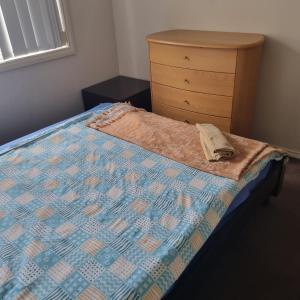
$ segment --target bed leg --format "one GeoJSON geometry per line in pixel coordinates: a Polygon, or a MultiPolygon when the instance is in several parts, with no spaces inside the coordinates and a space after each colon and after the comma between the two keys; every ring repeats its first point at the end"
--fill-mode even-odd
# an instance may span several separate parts
{"type": "Polygon", "coordinates": [[[273,191],[272,192],[272,196],[276,197],[280,194],[283,184],[284,177],[286,169],[286,166],[289,161],[289,157],[288,156],[284,158],[281,164],[280,172],[279,177],[277,181],[277,183],[273,191]]]}

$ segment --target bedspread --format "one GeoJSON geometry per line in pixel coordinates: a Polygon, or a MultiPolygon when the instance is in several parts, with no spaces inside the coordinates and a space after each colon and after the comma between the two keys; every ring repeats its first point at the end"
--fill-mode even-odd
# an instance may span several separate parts
{"type": "Polygon", "coordinates": [[[92,113],[86,113],[78,119],[69,121],[15,149],[0,155],[0,299],[160,299],[174,283],[214,229],[239,191],[250,181],[257,176],[260,170],[272,159],[280,158],[274,154],[261,161],[238,181],[212,175],[186,166],[109,135],[86,127],[86,120],[92,113]]]}
{"type": "Polygon", "coordinates": [[[211,162],[206,159],[201,143],[199,131],[196,126],[168,118],[141,110],[137,110],[133,107],[126,104],[122,104],[118,103],[113,106],[110,112],[111,116],[106,112],[99,114],[95,119],[89,122],[87,126],[116,137],[135,144],[143,148],[169,158],[183,164],[211,174],[228,178],[239,180],[248,169],[266,156],[273,152],[278,152],[283,153],[282,150],[272,147],[265,143],[227,133],[224,133],[229,142],[235,150],[235,156],[228,160],[222,160],[211,162]],[[118,113],[124,108],[123,114],[118,113]]]}

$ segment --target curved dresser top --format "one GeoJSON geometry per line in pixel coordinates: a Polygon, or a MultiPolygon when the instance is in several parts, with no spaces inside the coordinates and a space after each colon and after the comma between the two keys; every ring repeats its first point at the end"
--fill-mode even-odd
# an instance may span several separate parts
{"type": "Polygon", "coordinates": [[[150,34],[152,35],[147,36],[147,40],[148,42],[164,44],[181,46],[194,47],[209,48],[232,49],[249,48],[257,46],[264,42],[264,36],[261,34],[248,33],[226,32],[207,31],[189,30],[171,30],[150,34]]]}

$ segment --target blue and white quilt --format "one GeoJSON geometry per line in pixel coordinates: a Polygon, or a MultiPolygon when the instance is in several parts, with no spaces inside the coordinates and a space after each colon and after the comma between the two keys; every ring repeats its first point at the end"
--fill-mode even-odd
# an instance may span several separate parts
{"type": "Polygon", "coordinates": [[[273,156],[262,161],[249,171],[239,182],[205,173],[186,166],[85,126],[87,119],[92,116],[92,112],[87,112],[20,142],[0,149],[0,299],[24,299],[28,300],[43,299],[77,299],[81,300],[98,299],[160,299],[175,282],[222,218],[233,199],[244,186],[256,177],[271,159],[278,158],[273,156]]]}

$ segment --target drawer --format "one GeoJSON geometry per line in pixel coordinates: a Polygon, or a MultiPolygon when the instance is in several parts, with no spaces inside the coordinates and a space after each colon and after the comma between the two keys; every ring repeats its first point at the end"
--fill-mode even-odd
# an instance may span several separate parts
{"type": "Polygon", "coordinates": [[[229,96],[233,96],[235,74],[201,71],[174,67],[153,63],[151,63],[151,71],[152,81],[158,83],[172,87],[192,91],[205,93],[219,95],[229,96]]]}
{"type": "Polygon", "coordinates": [[[160,44],[154,43],[150,43],[150,60],[151,62],[191,69],[211,71],[220,72],[235,73],[236,67],[237,49],[216,49],[204,48],[190,47],[167,45],[160,44]]]}
{"type": "Polygon", "coordinates": [[[192,124],[199,123],[211,123],[218,127],[220,129],[227,132],[230,132],[231,119],[228,118],[218,117],[202,114],[188,111],[173,107],[160,104],[158,104],[154,99],[152,103],[153,112],[157,114],[177,120],[185,122],[192,124]]]}
{"type": "Polygon", "coordinates": [[[224,117],[231,117],[232,105],[232,97],[225,96],[211,95],[202,93],[187,91],[158,84],[156,83],[152,83],[152,97],[157,103],[171,106],[195,112],[217,116],[224,117]]]}

